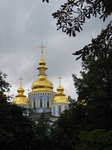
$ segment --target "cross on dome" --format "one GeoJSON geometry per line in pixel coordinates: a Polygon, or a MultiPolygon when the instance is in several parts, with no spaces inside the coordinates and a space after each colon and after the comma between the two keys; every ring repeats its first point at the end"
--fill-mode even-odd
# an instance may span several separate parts
{"type": "Polygon", "coordinates": [[[60,76],[58,77],[59,81],[59,84],[61,84],[61,81],[62,77],[60,76]]]}
{"type": "Polygon", "coordinates": [[[23,78],[21,77],[19,78],[20,82],[20,85],[22,85],[22,82],[23,78]]]}
{"type": "Polygon", "coordinates": [[[41,48],[41,52],[43,56],[43,48],[45,48],[45,45],[44,47],[42,43],[41,46],[38,48],[41,48]]]}

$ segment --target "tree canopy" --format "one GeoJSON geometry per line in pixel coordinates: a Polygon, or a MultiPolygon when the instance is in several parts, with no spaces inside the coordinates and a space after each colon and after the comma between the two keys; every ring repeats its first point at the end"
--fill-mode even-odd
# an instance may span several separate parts
{"type": "Polygon", "coordinates": [[[33,120],[32,120],[28,117],[23,115],[25,109],[19,106],[15,105],[11,103],[10,98],[7,93],[8,92],[10,91],[10,84],[9,84],[5,81],[6,79],[6,74],[1,72],[0,73],[0,149],[3,150],[9,149],[13,150],[17,149],[32,150],[40,149],[40,150],[49,148],[50,147],[50,143],[48,133],[49,126],[48,121],[43,115],[40,118],[37,125],[33,120]]]}
{"type": "MultiPolygon", "coordinates": [[[[68,0],[67,2],[62,5],[61,4],[61,8],[52,14],[55,19],[56,17],[57,21],[56,25],[58,26],[57,30],[62,29],[62,32],[64,32],[70,36],[76,36],[76,32],[80,32],[82,29],[82,25],[85,23],[86,19],[90,19],[92,15],[93,16],[97,17],[98,15],[101,20],[102,17],[104,22],[106,18],[112,14],[112,0],[68,0]]],[[[44,3],[46,1],[48,4],[49,0],[43,0],[44,3]]]]}
{"type": "Polygon", "coordinates": [[[92,39],[92,44],[90,44],[87,48],[87,46],[82,50],[86,49],[86,50],[90,48],[91,52],[90,50],[87,54],[86,52],[85,58],[82,62],[82,66],[81,77],[79,78],[75,75],[73,75],[74,83],[75,86],[79,97],[78,98],[80,102],[83,99],[85,99],[87,103],[88,107],[88,110],[90,110],[91,116],[91,121],[94,121],[94,126],[96,126],[100,128],[102,127],[107,129],[111,128],[112,122],[111,123],[112,117],[112,40],[110,37],[107,41],[107,34],[104,29],[101,34],[100,37],[103,33],[102,40],[99,40],[99,35],[96,39],[92,39]]]}
{"type": "MultiPolygon", "coordinates": [[[[88,57],[89,53],[91,56],[91,60],[93,60],[93,61],[99,56],[105,55],[109,53],[112,49],[112,21],[108,24],[107,28],[102,30],[101,34],[96,37],[98,38],[92,39],[91,44],[89,44],[85,46],[81,49],[77,51],[74,53],[72,54],[78,56],[77,59],[82,58],[83,61],[87,55],[88,57]]],[[[107,65],[111,66],[111,62],[110,64],[107,65]]],[[[111,53],[110,56],[111,58],[111,53]]]]}
{"type": "Polygon", "coordinates": [[[76,101],[71,100],[69,107],[69,109],[64,112],[57,121],[55,125],[51,131],[51,136],[54,140],[54,147],[59,150],[64,149],[88,150],[98,150],[96,149],[108,150],[112,149],[112,93],[112,41],[110,37],[108,38],[106,30],[103,30],[99,36],[91,41],[90,48],[91,46],[90,51],[86,53],[85,57],[82,61],[82,66],[81,77],[78,78],[75,74],[73,75],[74,83],[75,86],[77,91],[78,96],[78,101],[74,102],[76,101]],[[102,40],[98,40],[100,36],[103,36],[102,40]],[[84,101],[86,105],[83,105],[83,101],[84,101]]]}
{"type": "Polygon", "coordinates": [[[27,117],[23,116],[23,112],[24,110],[23,108],[16,105],[11,104],[11,103],[9,100],[12,98],[10,97],[9,97],[7,92],[11,91],[10,90],[10,84],[9,84],[5,81],[6,77],[6,74],[1,72],[0,73],[0,148],[1,150],[10,149],[14,150],[17,149],[31,149],[33,142],[33,137],[34,131],[33,127],[35,126],[33,122],[29,119],[27,117]],[[29,139],[29,138],[31,138],[30,142],[29,139]]]}
{"type": "MultiPolygon", "coordinates": [[[[77,32],[79,32],[84,28],[82,27],[86,21],[86,19],[90,19],[93,17],[91,16],[98,17],[104,21],[112,14],[112,0],[68,0],[67,2],[62,5],[61,5],[60,9],[53,13],[52,15],[57,21],[56,25],[58,26],[57,30],[62,29],[62,32],[65,32],[67,35],[75,37],[77,32]]],[[[80,56],[76,59],[80,58],[84,59],[85,57],[90,51],[94,51],[95,56],[97,55],[99,50],[98,49],[96,50],[95,51],[94,50],[94,47],[91,46],[91,44],[87,45],[82,49],[77,51],[72,55],[76,55],[80,56]]],[[[112,38],[112,22],[110,19],[110,22],[105,30],[97,39],[101,41],[105,33],[106,35],[107,33],[107,39],[112,38]]],[[[43,0],[44,3],[46,1],[48,4],[49,0],[43,0]]]]}

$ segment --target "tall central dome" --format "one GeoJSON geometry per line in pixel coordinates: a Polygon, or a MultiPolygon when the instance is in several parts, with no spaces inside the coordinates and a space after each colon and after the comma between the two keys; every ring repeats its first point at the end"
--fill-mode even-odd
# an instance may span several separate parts
{"type": "Polygon", "coordinates": [[[40,47],[42,50],[41,54],[42,52],[41,58],[39,62],[39,67],[37,68],[39,71],[38,79],[32,84],[31,89],[32,87],[32,92],[52,92],[53,90],[53,85],[48,79],[47,81],[46,75],[47,77],[46,72],[47,68],[46,67],[46,63],[43,57],[43,47],[44,49],[43,43],[40,47]]]}

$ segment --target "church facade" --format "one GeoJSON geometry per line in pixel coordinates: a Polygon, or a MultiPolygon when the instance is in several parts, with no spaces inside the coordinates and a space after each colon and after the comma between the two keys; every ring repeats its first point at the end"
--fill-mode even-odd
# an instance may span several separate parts
{"type": "Polygon", "coordinates": [[[60,115],[64,110],[68,108],[68,103],[69,103],[67,98],[65,94],[63,93],[64,89],[61,85],[61,79],[60,81],[58,89],[57,87],[57,92],[54,92],[53,89],[53,84],[47,79],[46,70],[47,70],[46,66],[46,62],[43,57],[43,50],[44,46],[42,44],[41,47],[42,51],[41,54],[41,58],[39,62],[39,67],[37,68],[39,72],[38,77],[39,78],[35,80],[31,86],[31,92],[28,93],[28,101],[24,98],[27,98],[23,96],[23,91],[24,93],[22,86],[20,82],[20,88],[18,90],[18,94],[13,101],[14,104],[17,104],[27,108],[30,108],[33,112],[38,114],[43,112],[46,113],[50,113],[52,117],[53,116],[57,116],[56,117],[60,116],[60,115]],[[19,99],[17,100],[18,97],[24,101],[21,100],[20,103],[16,101],[20,101],[19,100],[19,99]]]}

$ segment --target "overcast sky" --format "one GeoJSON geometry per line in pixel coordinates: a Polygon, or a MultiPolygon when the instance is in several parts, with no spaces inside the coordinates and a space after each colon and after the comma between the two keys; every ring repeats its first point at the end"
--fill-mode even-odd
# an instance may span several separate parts
{"type": "Polygon", "coordinates": [[[72,53],[82,48],[87,44],[91,43],[91,38],[96,38],[97,34],[101,32],[101,29],[106,27],[109,21],[109,18],[105,23],[97,18],[93,18],[90,20],[86,20],[86,24],[83,27],[83,31],[79,33],[78,32],[76,37],[70,37],[61,31],[57,31],[56,20],[52,18],[52,13],[59,9],[61,4],[62,4],[68,0],[50,0],[50,4],[42,3],[42,0],[0,0],[0,70],[8,75],[7,80],[12,86],[10,94],[17,95],[17,90],[20,84],[19,78],[21,77],[23,78],[22,85],[25,90],[25,95],[27,95],[27,91],[28,87],[31,91],[31,86],[34,81],[38,78],[38,71],[37,69],[39,61],[41,57],[41,49],[38,47],[43,43],[46,47],[44,50],[44,58],[46,62],[46,67],[48,68],[47,73],[47,79],[53,83],[55,92],[59,84],[58,76],[62,77],[61,83],[65,90],[64,92],[66,96],[70,96],[75,99],[77,99],[77,96],[73,81],[72,74],[80,75],[81,67],[81,60],[76,61],[72,53]]]}

